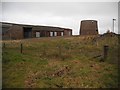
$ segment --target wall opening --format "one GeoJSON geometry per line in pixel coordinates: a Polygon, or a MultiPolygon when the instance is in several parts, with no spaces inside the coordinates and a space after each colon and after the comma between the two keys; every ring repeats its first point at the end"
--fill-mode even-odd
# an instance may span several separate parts
{"type": "Polygon", "coordinates": [[[57,32],[54,32],[54,36],[57,36],[57,32]]]}
{"type": "Polygon", "coordinates": [[[36,37],[39,38],[40,36],[40,32],[36,32],[36,37]]]}
{"type": "Polygon", "coordinates": [[[64,35],[62,31],[61,34],[62,37],[64,35]]]}
{"type": "Polygon", "coordinates": [[[52,37],[53,36],[53,32],[50,32],[50,36],[52,37]]]}
{"type": "Polygon", "coordinates": [[[24,37],[25,38],[31,38],[32,36],[32,28],[30,27],[23,27],[24,37]]]}

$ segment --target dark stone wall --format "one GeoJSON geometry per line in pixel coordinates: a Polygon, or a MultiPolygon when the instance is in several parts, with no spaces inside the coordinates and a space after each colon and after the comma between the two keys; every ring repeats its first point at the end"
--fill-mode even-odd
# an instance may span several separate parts
{"type": "Polygon", "coordinates": [[[42,33],[41,34],[41,37],[50,37],[50,32],[53,32],[53,36],[55,36],[55,31],[57,33],[56,36],[61,36],[61,32],[63,32],[63,35],[66,36],[71,36],[72,34],[72,29],[67,29],[56,27],[42,26],[36,26],[38,27],[33,27],[32,31],[33,29],[33,37],[35,37],[35,33],[38,32],[42,33]]]}
{"type": "Polygon", "coordinates": [[[2,27],[2,39],[10,39],[10,31],[12,27],[8,26],[10,27],[2,27]]]}
{"type": "Polygon", "coordinates": [[[82,22],[81,20],[80,31],[80,35],[97,35],[98,33],[98,28],[97,21],[93,20],[83,20],[82,22]]]}
{"type": "Polygon", "coordinates": [[[72,30],[70,29],[64,29],[64,36],[71,36],[72,34],[72,30]]]}
{"type": "Polygon", "coordinates": [[[57,36],[61,36],[61,31],[59,31],[58,33],[57,31],[57,36]]]}
{"type": "Polygon", "coordinates": [[[3,36],[3,38],[7,38],[6,37],[10,39],[18,39],[31,38],[35,38],[36,36],[36,32],[40,32],[40,37],[50,37],[50,32],[53,32],[53,36],[62,36],[62,33],[60,32],[63,32],[63,35],[66,36],[71,36],[72,34],[72,29],[68,29],[56,27],[44,26],[39,26],[25,25],[13,24],[9,25],[9,24],[5,26],[6,25],[2,25],[5,27],[1,29],[3,30],[2,31],[5,33],[1,36],[3,36]]]}
{"type": "Polygon", "coordinates": [[[22,39],[23,37],[23,28],[21,26],[17,25],[12,25],[10,26],[3,26],[2,29],[2,39],[22,39]]]}
{"type": "Polygon", "coordinates": [[[24,38],[23,33],[23,27],[18,25],[13,25],[10,33],[11,33],[11,38],[14,39],[23,39],[24,38]]]}

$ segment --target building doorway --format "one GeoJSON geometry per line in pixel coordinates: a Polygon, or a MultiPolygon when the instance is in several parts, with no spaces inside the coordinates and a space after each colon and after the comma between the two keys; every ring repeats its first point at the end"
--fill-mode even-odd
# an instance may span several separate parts
{"type": "Polygon", "coordinates": [[[40,32],[36,32],[36,37],[39,38],[40,36],[40,32]]]}
{"type": "Polygon", "coordinates": [[[32,28],[30,27],[23,27],[24,37],[25,38],[32,38],[32,28]]]}

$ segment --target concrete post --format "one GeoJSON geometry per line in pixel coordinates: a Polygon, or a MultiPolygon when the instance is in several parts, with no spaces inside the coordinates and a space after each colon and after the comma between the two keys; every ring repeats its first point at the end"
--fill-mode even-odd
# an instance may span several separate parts
{"type": "Polygon", "coordinates": [[[109,46],[107,45],[105,45],[104,48],[104,59],[106,59],[108,55],[109,46]]]}
{"type": "Polygon", "coordinates": [[[23,46],[21,42],[20,48],[20,52],[23,53],[23,46]]]}

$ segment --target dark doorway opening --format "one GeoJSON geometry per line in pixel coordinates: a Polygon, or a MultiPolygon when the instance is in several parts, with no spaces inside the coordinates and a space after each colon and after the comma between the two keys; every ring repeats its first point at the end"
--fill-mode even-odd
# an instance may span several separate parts
{"type": "Polygon", "coordinates": [[[24,37],[25,38],[31,38],[32,36],[32,28],[30,27],[23,27],[24,37]]]}
{"type": "Polygon", "coordinates": [[[41,37],[45,37],[46,35],[45,36],[46,32],[45,31],[41,31],[40,35],[41,37]]]}

